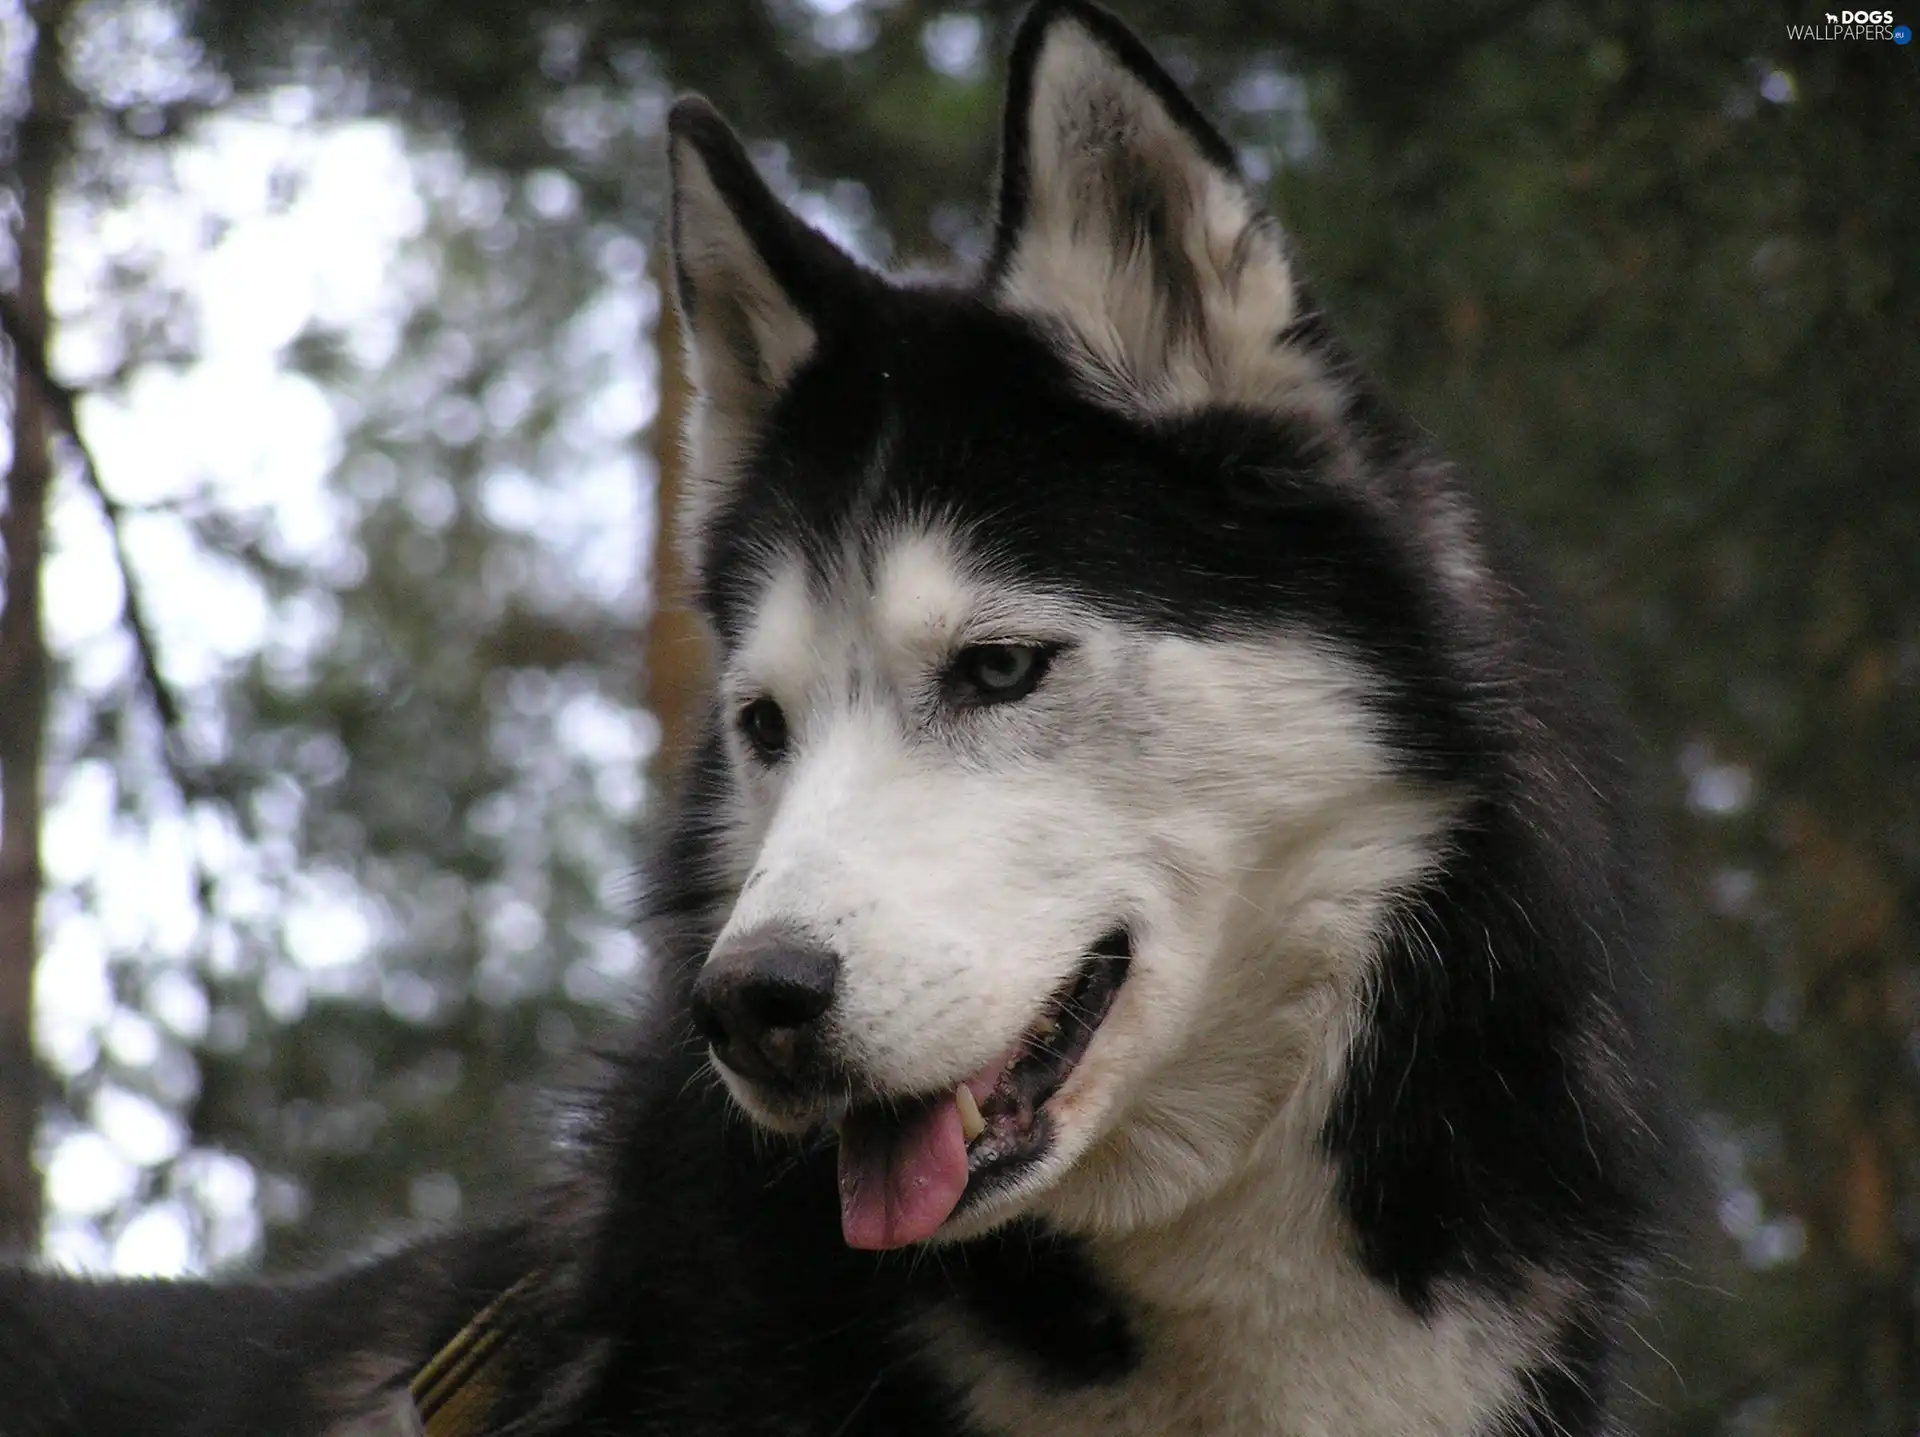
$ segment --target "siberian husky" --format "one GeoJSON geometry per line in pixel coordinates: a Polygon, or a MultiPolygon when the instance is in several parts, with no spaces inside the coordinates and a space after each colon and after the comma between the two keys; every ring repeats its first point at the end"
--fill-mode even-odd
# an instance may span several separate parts
{"type": "Polygon", "coordinates": [[[0,1431],[8,1435],[366,1432],[984,1437],[1582,1437],[1619,1431],[1619,1340],[1657,1248],[1677,1142],[1644,1007],[1655,942],[1646,845],[1619,736],[1584,664],[1457,475],[1390,409],[1338,344],[1227,143],[1118,20],[1078,0],[1036,8],[1014,43],[991,255],[964,281],[887,277],[860,266],[782,205],[711,107],[683,99],[669,120],[677,294],[698,389],[681,541],[718,657],[712,716],[654,868],[650,928],[666,991],[555,1145],[559,1176],[506,1228],[432,1239],[343,1272],[289,1285],[117,1285],[0,1273],[0,1431]]]}

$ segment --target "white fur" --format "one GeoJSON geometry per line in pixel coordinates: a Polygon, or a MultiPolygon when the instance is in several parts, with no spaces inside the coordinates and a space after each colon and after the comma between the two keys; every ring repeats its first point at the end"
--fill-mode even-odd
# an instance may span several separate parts
{"type": "Polygon", "coordinates": [[[1210,162],[1148,88],[1114,60],[1097,39],[1069,19],[1050,29],[1038,58],[1028,122],[1029,210],[1000,283],[999,296],[1008,307],[1043,320],[1067,338],[1081,377],[1096,398],[1146,414],[1179,413],[1215,402],[1333,412],[1336,397],[1330,380],[1306,351],[1276,340],[1297,315],[1294,283],[1277,227],[1262,215],[1240,179],[1210,162]],[[1168,303],[1175,287],[1156,253],[1114,231],[1124,192],[1144,173],[1172,213],[1177,265],[1198,289],[1200,324],[1184,331],[1173,323],[1168,303]]]}
{"type": "Polygon", "coordinates": [[[1141,1367],[1120,1381],[1059,1392],[948,1312],[929,1326],[929,1348],[937,1363],[959,1384],[980,1426],[1010,1437],[1160,1437],[1174,1433],[1229,1437],[1451,1437],[1479,1433],[1518,1394],[1518,1373],[1548,1359],[1560,1295],[1544,1286],[1524,1304],[1508,1305],[1460,1292],[1446,1294],[1431,1318],[1417,1317],[1358,1269],[1309,1145],[1290,1146],[1277,1131],[1270,1150],[1229,1189],[1161,1228],[1094,1245],[1095,1257],[1127,1296],[1141,1342],[1141,1367]]]}
{"type": "Polygon", "coordinates": [[[814,327],[774,277],[719,190],[697,148],[687,140],[674,141],[675,264],[693,282],[692,304],[680,295],[685,360],[696,391],[683,434],[687,463],[679,519],[690,568],[695,557],[685,539],[702,531],[732,481],[743,451],[774,397],[812,353],[818,339],[814,327]]]}
{"type": "MultiPolygon", "coordinates": [[[[835,946],[845,965],[832,1023],[843,1052],[884,1092],[926,1092],[955,1084],[1018,1038],[1102,934],[1132,924],[1139,944],[1133,972],[1087,1059],[1053,1102],[1061,1137],[1055,1160],[1033,1178],[1058,1220],[1096,1232],[1165,1220],[1235,1167],[1299,1079],[1334,1016],[1356,1001],[1380,906],[1430,867],[1449,804],[1394,774],[1360,699],[1361,679],[1341,658],[1297,637],[1211,643],[1134,630],[1047,595],[1021,592],[969,570],[954,537],[926,532],[895,541],[872,589],[844,573],[823,603],[811,596],[798,562],[774,566],[722,688],[736,707],[764,694],[782,704],[792,738],[788,759],[768,770],[739,748],[734,856],[741,893],[720,940],[773,923],[796,926],[835,946]],[[937,677],[964,644],[1025,639],[1069,642],[1039,691],[1018,704],[954,713],[942,708],[937,677]],[[1065,1170],[1084,1158],[1084,1182],[1065,1170]]],[[[734,1084],[751,1111],[758,1095],[734,1084]]]]}
{"type": "MultiPolygon", "coordinates": [[[[794,923],[833,944],[845,963],[832,1029],[843,1054],[883,1089],[917,1093],[955,1084],[1019,1036],[1101,933],[1122,919],[1139,935],[1133,972],[1082,1063],[1050,1105],[1057,1147],[1016,1193],[951,1225],[946,1237],[969,1236],[1027,1207],[1084,1236],[1143,1324],[1144,1366],[1120,1383],[1061,1398],[946,1316],[928,1331],[929,1348],[987,1427],[1022,1437],[1186,1433],[1353,1437],[1466,1432],[1514,1395],[1516,1374],[1545,1353],[1559,1304],[1551,1289],[1512,1305],[1454,1292],[1423,1320],[1360,1270],[1317,1137],[1366,999],[1364,978],[1389,899],[1431,868],[1450,803],[1392,773],[1347,663],[1301,637],[1206,643],[1133,629],[1061,601],[1004,585],[969,561],[959,536],[928,530],[892,538],[870,588],[851,559],[821,597],[795,561],[770,565],[754,623],[723,683],[735,702],[767,692],[786,707],[794,746],[784,766],[763,774],[741,753],[736,848],[742,892],[725,931],[794,923]],[[960,644],[1031,637],[1073,643],[1035,695],[1016,705],[955,716],[930,705],[935,675],[960,644]]],[[[798,1127],[810,1116],[773,1109],[729,1076],[744,1107],[772,1126],[798,1127]]]]}
{"type": "Polygon", "coordinates": [[[1012,1437],[1155,1437],[1176,1432],[1226,1437],[1449,1437],[1478,1432],[1517,1395],[1519,1372],[1547,1360],[1565,1295],[1543,1280],[1519,1302],[1503,1303],[1461,1291],[1443,1293],[1432,1317],[1418,1317],[1360,1270],[1333,1194],[1333,1174],[1316,1140],[1345,1052],[1345,1026],[1334,1022],[1292,1092],[1272,1114],[1232,1178],[1164,1223],[1093,1239],[1094,1259],[1126,1295],[1141,1338],[1142,1365],[1122,1380],[1060,1395],[949,1313],[929,1325],[930,1351],[961,1388],[981,1425],[1012,1437]]]}

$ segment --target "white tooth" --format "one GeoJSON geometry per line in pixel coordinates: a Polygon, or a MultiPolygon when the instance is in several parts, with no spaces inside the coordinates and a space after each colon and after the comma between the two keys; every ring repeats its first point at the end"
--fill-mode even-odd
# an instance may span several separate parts
{"type": "Polygon", "coordinates": [[[963,1084],[955,1089],[954,1101],[960,1117],[964,1139],[970,1143],[986,1131],[986,1123],[974,1097],[967,1085],[963,1084]]]}
{"type": "Polygon", "coordinates": [[[1059,1029],[1058,1021],[1051,1016],[1046,1016],[1037,1022],[1032,1030],[1035,1037],[1044,1040],[1050,1039],[1058,1033],[1059,1029]]]}

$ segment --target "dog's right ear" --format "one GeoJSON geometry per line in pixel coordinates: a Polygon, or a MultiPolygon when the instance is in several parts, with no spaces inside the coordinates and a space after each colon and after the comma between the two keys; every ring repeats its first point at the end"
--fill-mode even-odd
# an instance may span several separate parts
{"type": "Polygon", "coordinates": [[[792,213],[766,186],[734,131],[704,99],[686,96],[675,103],[668,118],[671,201],[670,238],[674,285],[689,367],[698,399],[688,425],[690,471],[683,525],[697,529],[769,406],[814,352],[823,330],[846,305],[861,274],[855,262],[792,213]]]}
{"type": "Polygon", "coordinates": [[[1016,34],[1010,61],[998,217],[985,279],[995,298],[1058,334],[1091,391],[1119,407],[1151,413],[1181,412],[1217,403],[1259,408],[1291,407],[1318,393],[1319,367],[1303,348],[1283,340],[1304,311],[1282,234],[1237,170],[1234,151],[1133,33],[1091,0],[1039,0],[1016,34]]]}

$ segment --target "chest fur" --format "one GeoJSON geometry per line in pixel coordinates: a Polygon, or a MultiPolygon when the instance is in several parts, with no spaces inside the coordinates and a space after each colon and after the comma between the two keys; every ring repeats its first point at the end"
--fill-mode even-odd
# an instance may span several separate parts
{"type": "Polygon", "coordinates": [[[1101,1250],[1096,1260],[1115,1290],[1130,1330],[1133,1361],[1125,1371],[1097,1381],[1063,1381],[1060,1373],[958,1310],[939,1314],[930,1327],[930,1353],[984,1430],[1010,1437],[1159,1437],[1463,1437],[1491,1429],[1508,1407],[1551,1332],[1551,1302],[1508,1303],[1464,1293],[1448,1294],[1427,1316],[1416,1315],[1358,1268],[1333,1219],[1197,1224],[1210,1240],[1197,1249],[1172,1232],[1101,1250]]]}

